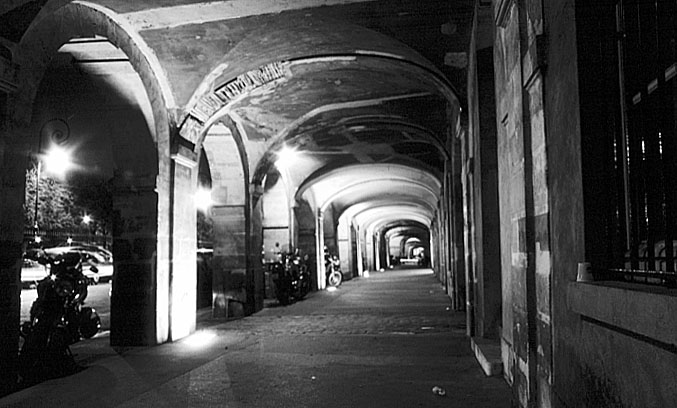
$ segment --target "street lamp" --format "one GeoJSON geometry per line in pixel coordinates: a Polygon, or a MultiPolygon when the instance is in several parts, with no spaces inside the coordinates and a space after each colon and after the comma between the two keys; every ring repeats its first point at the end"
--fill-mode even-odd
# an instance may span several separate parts
{"type": "MultiPolygon", "coordinates": [[[[72,166],[70,158],[70,153],[65,149],[58,146],[54,146],[41,157],[38,154],[37,161],[37,166],[35,186],[34,219],[34,225],[33,225],[36,242],[38,242],[39,222],[38,224],[39,202],[39,194],[41,174],[43,170],[43,160],[44,162],[45,171],[55,175],[55,176],[62,177],[72,166]]],[[[40,151],[41,144],[40,142],[38,151],[40,151]]]]}

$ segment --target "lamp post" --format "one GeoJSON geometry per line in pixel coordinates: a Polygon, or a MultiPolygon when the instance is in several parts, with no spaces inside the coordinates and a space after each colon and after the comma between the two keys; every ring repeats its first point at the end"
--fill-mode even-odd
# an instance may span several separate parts
{"type": "MultiPolygon", "coordinates": [[[[58,146],[54,146],[41,157],[38,153],[37,162],[35,189],[34,216],[34,222],[33,226],[34,232],[34,237],[37,243],[38,242],[39,224],[38,220],[39,208],[40,186],[40,181],[43,170],[43,160],[44,162],[45,170],[54,175],[60,177],[64,176],[66,172],[71,166],[70,155],[68,151],[58,146]]],[[[41,143],[39,143],[39,152],[41,148],[41,143]]]]}
{"type": "MultiPolygon", "coordinates": [[[[38,225],[39,197],[39,189],[41,173],[42,163],[39,157],[38,158],[37,167],[36,171],[35,190],[34,215],[34,223],[33,227],[34,237],[35,241],[38,242],[39,224],[38,225]]],[[[40,151],[40,146],[37,150],[40,151]]],[[[41,144],[39,142],[39,147],[41,144]]]]}
{"type": "MultiPolygon", "coordinates": [[[[39,195],[40,181],[42,170],[42,144],[43,138],[48,137],[58,145],[62,144],[67,141],[70,136],[70,128],[65,120],[57,118],[54,118],[44,123],[41,128],[38,137],[38,145],[36,157],[37,161],[34,212],[34,221],[33,225],[35,242],[40,242],[38,217],[39,211],[39,195]]],[[[55,148],[45,155],[45,160],[49,160],[49,168],[59,169],[55,172],[65,172],[70,165],[68,153],[64,150],[55,148]]]]}
{"type": "Polygon", "coordinates": [[[87,240],[88,238],[88,243],[91,243],[93,241],[92,236],[92,224],[91,226],[92,221],[93,221],[91,216],[87,214],[85,214],[82,218],[82,223],[86,225],[88,235],[87,240]]]}

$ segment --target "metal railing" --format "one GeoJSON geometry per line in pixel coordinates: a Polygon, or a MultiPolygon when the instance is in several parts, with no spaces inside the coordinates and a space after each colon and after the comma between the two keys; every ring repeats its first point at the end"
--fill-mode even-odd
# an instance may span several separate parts
{"type": "Polygon", "coordinates": [[[677,288],[677,273],[658,270],[643,270],[631,269],[613,268],[611,269],[593,269],[592,273],[595,281],[613,281],[637,283],[660,286],[671,288],[677,288]]]}

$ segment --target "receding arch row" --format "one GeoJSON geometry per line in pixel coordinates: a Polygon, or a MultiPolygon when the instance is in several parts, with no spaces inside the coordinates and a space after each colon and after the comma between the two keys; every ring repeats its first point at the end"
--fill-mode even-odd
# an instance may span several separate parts
{"type": "Polygon", "coordinates": [[[310,195],[320,211],[324,211],[329,205],[333,205],[340,215],[346,209],[357,203],[365,201],[381,201],[387,197],[389,202],[415,203],[427,209],[430,213],[434,212],[440,193],[440,184],[438,180],[428,173],[414,168],[400,165],[384,164],[371,164],[369,165],[353,165],[319,174],[315,177],[309,177],[299,188],[296,193],[296,200],[310,195]]]}

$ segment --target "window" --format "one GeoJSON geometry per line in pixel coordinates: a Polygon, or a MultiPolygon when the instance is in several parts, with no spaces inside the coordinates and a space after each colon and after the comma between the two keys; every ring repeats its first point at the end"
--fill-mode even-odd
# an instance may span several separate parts
{"type": "Polygon", "coordinates": [[[616,187],[621,193],[614,218],[616,223],[608,228],[618,235],[613,241],[624,245],[615,249],[616,256],[606,263],[611,271],[625,273],[632,271],[649,283],[666,283],[674,285],[677,254],[677,62],[676,54],[677,26],[677,0],[620,0],[615,8],[618,34],[618,46],[622,118],[619,132],[612,145],[616,187]]]}

